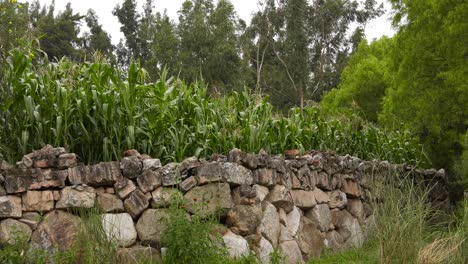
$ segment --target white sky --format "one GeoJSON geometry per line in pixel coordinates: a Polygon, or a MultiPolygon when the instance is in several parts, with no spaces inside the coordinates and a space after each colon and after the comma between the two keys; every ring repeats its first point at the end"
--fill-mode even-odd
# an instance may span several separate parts
{"type": "MultiPolygon", "coordinates": [[[[117,4],[121,4],[124,0],[55,0],[56,11],[63,10],[68,2],[71,2],[72,9],[80,14],[85,15],[90,8],[94,9],[99,18],[99,22],[103,25],[103,29],[108,32],[111,36],[113,44],[117,44],[120,38],[123,38],[123,34],[120,31],[120,25],[116,17],[112,15],[112,11],[117,4]]],[[[387,11],[384,15],[369,22],[366,26],[365,34],[368,40],[381,37],[382,35],[393,36],[394,32],[389,21],[389,15],[387,11]]],[[[249,23],[250,21],[251,14],[257,11],[257,0],[231,0],[239,17],[249,23]]],[[[168,14],[173,20],[177,21],[178,17],[177,12],[181,7],[184,0],[154,0],[154,6],[156,11],[163,12],[166,8],[168,14]]],[[[139,11],[141,11],[145,0],[137,0],[139,11]]],[[[44,4],[50,5],[53,0],[40,0],[41,6],[44,4]]],[[[385,3],[386,10],[390,9],[388,3],[385,3]]],[[[379,4],[386,0],[376,0],[379,4]]]]}

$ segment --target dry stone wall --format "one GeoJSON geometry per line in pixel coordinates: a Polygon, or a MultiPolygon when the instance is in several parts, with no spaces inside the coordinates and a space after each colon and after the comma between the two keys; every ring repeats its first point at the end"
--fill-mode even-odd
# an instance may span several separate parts
{"type": "Polygon", "coordinates": [[[167,208],[172,194],[182,192],[188,214],[199,214],[203,216],[218,214],[223,224],[227,227],[222,235],[225,245],[232,256],[237,257],[254,252],[262,262],[267,263],[271,252],[275,247],[285,255],[289,263],[303,262],[311,257],[319,256],[325,248],[339,250],[361,245],[374,221],[370,204],[371,195],[368,176],[373,171],[409,171],[426,184],[434,184],[430,197],[433,201],[443,205],[450,205],[444,171],[420,170],[384,162],[369,162],[353,157],[315,151],[300,155],[295,151],[286,152],[286,157],[269,155],[265,153],[255,155],[234,149],[227,156],[215,155],[209,160],[189,158],[180,163],[163,164],[158,160],[131,150],[124,153],[124,158],[119,162],[103,162],[93,165],[80,164],[77,156],[60,148],[47,146],[26,156],[14,166],[0,161],[0,244],[14,243],[18,230],[29,239],[34,247],[51,252],[70,249],[80,228],[81,219],[70,209],[100,207],[102,211],[102,224],[107,236],[120,247],[119,253],[123,259],[137,253],[159,256],[164,247],[161,243],[161,237],[166,227],[167,208]]]}

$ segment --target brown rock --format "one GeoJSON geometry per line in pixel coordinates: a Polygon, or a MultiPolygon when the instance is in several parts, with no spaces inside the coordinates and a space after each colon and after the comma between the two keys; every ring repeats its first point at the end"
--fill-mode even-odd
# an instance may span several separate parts
{"type": "Polygon", "coordinates": [[[25,211],[34,211],[45,212],[50,211],[54,209],[54,198],[53,191],[26,191],[28,192],[22,194],[22,210],[25,211]]]}
{"type": "Polygon", "coordinates": [[[315,224],[309,218],[305,217],[301,217],[301,222],[297,236],[297,241],[299,246],[301,250],[308,258],[312,257],[316,257],[320,256],[323,249],[323,238],[321,232],[317,229],[315,224]]]}
{"type": "Polygon", "coordinates": [[[8,196],[0,196],[0,218],[20,218],[22,215],[21,197],[10,195],[6,195],[8,196]]]}
{"type": "Polygon", "coordinates": [[[258,229],[265,238],[275,247],[278,245],[278,241],[280,234],[281,228],[280,221],[280,217],[277,212],[276,207],[269,203],[266,203],[263,213],[263,217],[260,224],[258,229]]]}
{"type": "Polygon", "coordinates": [[[162,180],[161,171],[159,170],[144,170],[142,174],[141,175],[137,177],[137,181],[138,185],[140,188],[144,193],[153,191],[156,188],[162,185],[162,180]]]}
{"type": "Polygon", "coordinates": [[[270,191],[269,193],[265,199],[274,205],[278,208],[282,208],[286,213],[288,213],[292,210],[294,205],[292,196],[291,195],[289,191],[285,186],[281,185],[275,185],[270,191]]]}
{"type": "Polygon", "coordinates": [[[265,186],[270,187],[275,185],[277,180],[277,175],[276,171],[271,169],[266,168],[262,168],[254,171],[254,177],[255,181],[257,184],[265,186]]]}
{"type": "Polygon", "coordinates": [[[313,208],[309,210],[305,213],[305,216],[310,219],[316,224],[318,229],[323,232],[327,232],[330,226],[331,222],[331,213],[329,208],[327,204],[318,204],[313,208]]]}
{"type": "Polygon", "coordinates": [[[22,241],[29,241],[31,236],[32,232],[31,228],[27,225],[19,221],[12,219],[6,219],[1,221],[0,222],[0,245],[8,244],[12,245],[16,243],[21,240],[22,241]]]}
{"type": "Polygon", "coordinates": [[[193,176],[191,176],[187,178],[179,184],[180,189],[184,192],[186,192],[193,188],[193,187],[197,185],[197,181],[195,177],[193,176]]]}
{"type": "Polygon", "coordinates": [[[262,209],[255,205],[236,205],[228,212],[226,220],[226,226],[230,227],[231,231],[239,235],[245,236],[254,233],[257,227],[260,223],[262,219],[262,209]]]}
{"type": "Polygon", "coordinates": [[[361,192],[359,184],[352,180],[344,180],[343,183],[343,185],[341,189],[344,193],[350,197],[355,198],[359,198],[361,194],[361,192]]]}
{"type": "Polygon", "coordinates": [[[100,207],[104,212],[108,213],[112,212],[116,213],[123,212],[124,210],[123,202],[115,195],[107,193],[102,193],[104,194],[99,194],[97,197],[97,202],[100,207]]]}
{"type": "Polygon", "coordinates": [[[184,200],[186,205],[188,209],[191,213],[196,213],[203,217],[210,215],[217,214],[221,216],[226,216],[228,212],[234,205],[231,197],[229,184],[225,183],[219,183],[217,184],[210,184],[201,186],[197,186],[187,192],[184,196],[184,200]]]}
{"type": "Polygon", "coordinates": [[[331,185],[330,178],[328,174],[324,172],[321,172],[317,174],[317,187],[318,187],[324,190],[331,190],[331,185]]]}
{"type": "Polygon", "coordinates": [[[42,218],[41,215],[35,212],[23,212],[22,217],[19,221],[26,224],[33,230],[35,230],[40,222],[42,218]]]}
{"type": "Polygon", "coordinates": [[[56,204],[56,209],[77,208],[91,208],[94,206],[96,194],[94,188],[87,186],[68,186],[61,190],[61,195],[60,199],[56,204]]]}
{"type": "Polygon", "coordinates": [[[126,212],[130,214],[134,219],[138,217],[149,205],[149,200],[151,199],[151,195],[149,193],[145,194],[137,188],[124,202],[124,205],[126,212]]]}
{"type": "Polygon", "coordinates": [[[292,149],[290,150],[285,150],[284,152],[284,156],[285,154],[286,159],[295,159],[296,157],[300,155],[300,151],[296,149],[292,149]]]}
{"type": "Polygon", "coordinates": [[[81,222],[80,218],[69,213],[60,210],[57,210],[47,213],[43,220],[39,225],[37,229],[32,233],[31,244],[33,248],[44,250],[52,254],[59,251],[64,252],[70,249],[75,243],[77,234],[79,233],[81,222]]]}
{"type": "Polygon", "coordinates": [[[321,204],[330,202],[330,198],[326,193],[321,190],[317,188],[315,188],[312,192],[313,195],[315,199],[317,204],[321,204]]]}
{"type": "Polygon", "coordinates": [[[363,204],[360,199],[349,199],[348,202],[347,206],[347,210],[355,217],[356,217],[361,224],[364,223],[365,217],[366,217],[364,208],[363,204]]]}
{"type": "Polygon", "coordinates": [[[248,205],[255,204],[256,202],[256,192],[252,186],[248,185],[241,185],[233,189],[231,193],[233,201],[236,205],[248,205]]]}
{"type": "Polygon", "coordinates": [[[300,208],[303,209],[308,209],[314,207],[316,204],[316,200],[313,192],[311,191],[297,190],[291,190],[290,192],[293,199],[295,205],[300,208]]]}
{"type": "Polygon", "coordinates": [[[115,194],[115,191],[113,187],[106,187],[105,190],[106,193],[115,194]]]}
{"type": "Polygon", "coordinates": [[[196,174],[199,183],[203,182],[210,183],[214,183],[219,182],[222,180],[223,170],[222,165],[218,162],[212,162],[208,163],[204,163],[198,167],[198,169],[196,174]]]}
{"type": "Polygon", "coordinates": [[[128,197],[132,192],[136,190],[136,187],[134,183],[130,180],[125,178],[121,178],[115,183],[114,188],[119,198],[124,199],[128,197]]]}
{"type": "Polygon", "coordinates": [[[65,153],[58,156],[57,165],[58,168],[61,169],[65,169],[76,166],[78,162],[77,156],[73,153],[65,153]]]}
{"type": "Polygon", "coordinates": [[[25,192],[27,190],[33,190],[47,188],[61,187],[65,185],[65,181],[68,174],[66,170],[58,171],[53,171],[49,169],[44,170],[38,169],[13,169],[6,172],[5,179],[5,189],[8,194],[15,193],[25,192]]]}
{"type": "Polygon", "coordinates": [[[324,243],[327,248],[331,248],[334,251],[339,251],[343,249],[344,249],[344,242],[343,238],[337,231],[333,230],[329,232],[326,235],[325,243],[324,243]]]}
{"type": "Polygon", "coordinates": [[[304,263],[302,256],[301,251],[296,241],[292,240],[288,240],[290,241],[285,241],[279,244],[279,248],[280,252],[284,255],[286,259],[286,263],[293,263],[295,264],[300,263],[304,263]]]}
{"type": "Polygon", "coordinates": [[[346,194],[340,191],[336,190],[328,193],[330,200],[328,203],[328,204],[331,209],[336,208],[343,208],[345,207],[347,203],[347,199],[346,194]]]}
{"type": "Polygon", "coordinates": [[[143,245],[150,245],[154,247],[161,247],[161,238],[167,227],[169,217],[167,209],[149,209],[143,212],[136,225],[136,229],[139,237],[143,245]]]}
{"type": "Polygon", "coordinates": [[[70,182],[74,185],[81,184],[85,184],[96,187],[103,186],[109,186],[113,185],[116,181],[122,177],[120,171],[119,162],[102,162],[95,165],[86,166],[82,164],[72,168],[68,168],[68,175],[70,182]]]}

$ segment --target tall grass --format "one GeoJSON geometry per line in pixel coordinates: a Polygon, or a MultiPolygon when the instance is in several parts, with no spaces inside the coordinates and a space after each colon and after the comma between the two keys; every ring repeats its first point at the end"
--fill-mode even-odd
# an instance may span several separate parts
{"type": "Polygon", "coordinates": [[[187,156],[198,155],[206,156],[215,153],[225,153],[235,147],[248,151],[257,152],[263,149],[272,153],[280,153],[286,149],[298,148],[304,150],[312,149],[333,150],[339,153],[356,155],[364,159],[380,159],[400,163],[414,163],[427,160],[422,153],[422,147],[406,132],[386,132],[352,115],[336,118],[324,117],[318,107],[308,107],[301,111],[293,107],[286,116],[275,113],[266,98],[252,95],[248,90],[219,97],[210,96],[204,83],[186,84],[179,80],[170,78],[163,72],[158,81],[150,82],[145,71],[136,64],[131,64],[126,72],[113,67],[105,61],[98,58],[93,62],[79,64],[63,59],[56,63],[14,49],[10,54],[5,84],[0,88],[0,144],[4,156],[13,161],[19,159],[21,155],[46,144],[62,146],[76,153],[90,163],[120,158],[122,150],[133,148],[166,161],[180,160],[187,156]]]}

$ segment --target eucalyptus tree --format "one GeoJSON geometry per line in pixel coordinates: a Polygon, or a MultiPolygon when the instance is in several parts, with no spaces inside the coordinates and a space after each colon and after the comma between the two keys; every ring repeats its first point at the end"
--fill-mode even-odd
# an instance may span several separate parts
{"type": "Polygon", "coordinates": [[[94,10],[89,9],[85,18],[86,23],[91,32],[87,36],[84,41],[84,47],[89,53],[93,53],[97,51],[101,52],[104,56],[112,60],[114,47],[111,42],[110,37],[106,31],[104,31],[101,24],[99,24],[98,17],[94,10]]]}

